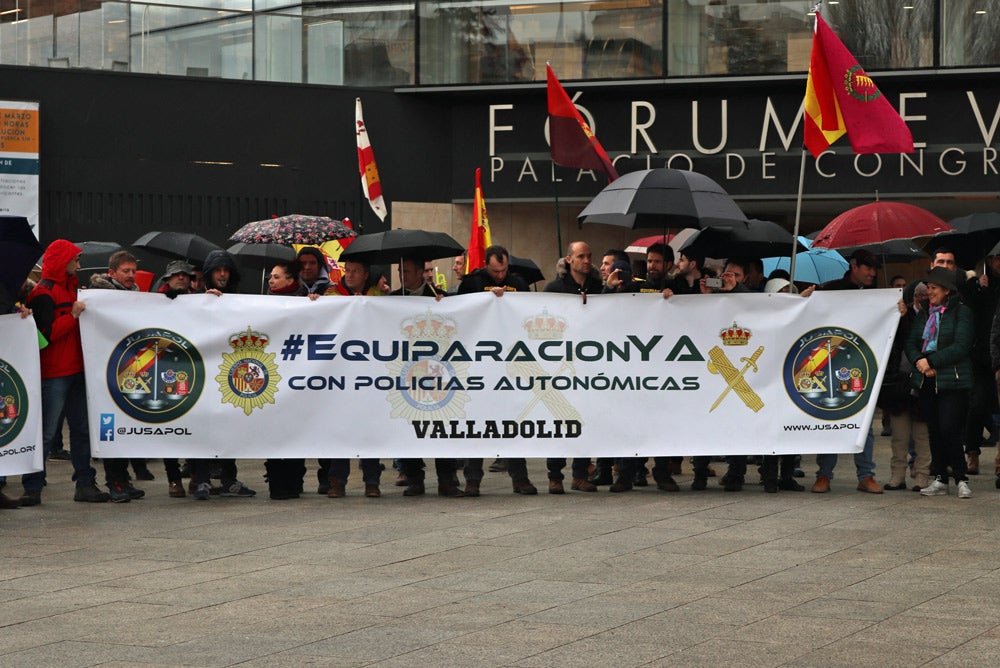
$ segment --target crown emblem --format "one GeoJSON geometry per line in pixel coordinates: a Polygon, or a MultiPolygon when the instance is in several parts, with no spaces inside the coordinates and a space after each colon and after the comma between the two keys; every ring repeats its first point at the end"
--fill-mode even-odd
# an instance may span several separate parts
{"type": "Polygon", "coordinates": [[[246,351],[251,350],[262,351],[269,343],[269,335],[255,332],[249,326],[246,331],[230,335],[229,344],[235,351],[246,351]]]}
{"type": "Polygon", "coordinates": [[[410,341],[427,340],[442,342],[450,341],[453,337],[457,326],[454,320],[432,312],[428,310],[403,321],[401,329],[410,341]]]}
{"type": "Polygon", "coordinates": [[[566,320],[562,317],[550,315],[545,307],[542,312],[526,319],[523,322],[523,327],[528,333],[529,339],[541,340],[550,339],[562,339],[563,333],[567,326],[566,320]]]}
{"type": "Polygon", "coordinates": [[[723,345],[728,346],[743,346],[748,345],[749,341],[752,336],[752,331],[740,326],[734,321],[730,327],[725,328],[720,331],[719,335],[722,340],[723,345]]]}

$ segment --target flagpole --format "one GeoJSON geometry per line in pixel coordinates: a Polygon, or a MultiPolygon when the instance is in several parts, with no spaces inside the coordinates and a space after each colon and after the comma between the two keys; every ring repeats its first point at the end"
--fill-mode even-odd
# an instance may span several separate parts
{"type": "Polygon", "coordinates": [[[561,235],[560,210],[558,192],[558,182],[555,176],[555,164],[553,161],[551,168],[554,194],[555,214],[555,219],[557,238],[557,257],[561,257],[563,247],[561,235]]]}
{"type": "Polygon", "coordinates": [[[806,149],[804,146],[801,150],[800,172],[799,177],[793,233],[792,253],[790,259],[790,279],[794,290],[797,248],[800,225],[801,211],[804,186],[804,179],[806,160],[806,149]]]}

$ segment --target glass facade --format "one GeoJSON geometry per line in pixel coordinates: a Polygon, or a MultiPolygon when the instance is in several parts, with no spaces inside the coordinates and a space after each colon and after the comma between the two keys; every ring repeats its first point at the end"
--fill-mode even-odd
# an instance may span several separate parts
{"type": "MultiPolygon", "coordinates": [[[[643,79],[668,77],[758,75],[806,71],[812,38],[811,0],[543,0],[516,3],[497,0],[419,0],[410,2],[331,0],[308,2],[284,0],[0,0],[0,64],[113,70],[157,74],[357,86],[501,84],[545,80],[545,62],[550,62],[561,79],[643,79]]],[[[822,3],[823,15],[867,70],[994,66],[1000,63],[1000,6],[986,0],[829,0],[822,3]]]]}

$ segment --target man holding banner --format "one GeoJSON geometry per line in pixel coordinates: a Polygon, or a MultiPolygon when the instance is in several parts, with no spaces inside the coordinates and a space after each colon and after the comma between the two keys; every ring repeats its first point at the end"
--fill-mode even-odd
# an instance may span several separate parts
{"type": "MultiPolygon", "coordinates": [[[[851,255],[849,268],[843,277],[820,286],[819,290],[844,290],[873,288],[877,271],[877,258],[870,252],[860,248],[851,255]]],[[[883,494],[883,489],[874,478],[875,463],[873,458],[874,438],[873,432],[870,427],[863,450],[853,455],[859,483],[857,487],[858,491],[875,494],[883,494]]],[[[817,455],[817,477],[811,491],[815,493],[825,493],[830,491],[830,483],[838,458],[837,453],[817,455]]]]}
{"type": "MultiPolygon", "coordinates": [[[[70,431],[70,449],[76,487],[74,502],[107,502],[111,497],[96,486],[96,471],[90,464],[91,455],[83,356],[78,318],[86,306],[76,298],[81,249],[67,240],[59,239],[50,244],[43,255],[42,278],[29,295],[27,305],[32,311],[38,329],[49,343],[40,353],[42,389],[43,447],[47,454],[60,425],[60,417],[64,412],[70,431]]],[[[39,505],[46,475],[45,469],[22,476],[24,492],[20,502],[22,506],[39,505]]]]}

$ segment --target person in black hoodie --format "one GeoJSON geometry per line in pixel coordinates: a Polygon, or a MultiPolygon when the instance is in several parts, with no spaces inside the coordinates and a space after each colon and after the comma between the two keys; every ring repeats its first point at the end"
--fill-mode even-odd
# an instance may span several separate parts
{"type": "MultiPolygon", "coordinates": [[[[194,498],[198,500],[207,500],[211,492],[210,475],[213,464],[221,467],[221,488],[220,495],[241,498],[255,496],[256,492],[246,486],[237,479],[237,467],[235,459],[226,459],[210,460],[200,459],[194,461],[193,481],[195,485],[194,498]]],[[[205,293],[220,296],[227,293],[235,293],[238,287],[240,275],[234,259],[228,252],[221,250],[213,250],[208,254],[203,265],[205,293]]]]}

